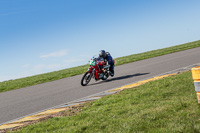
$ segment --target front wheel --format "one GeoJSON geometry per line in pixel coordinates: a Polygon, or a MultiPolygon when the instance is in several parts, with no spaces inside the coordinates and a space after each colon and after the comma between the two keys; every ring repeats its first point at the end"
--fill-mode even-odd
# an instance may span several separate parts
{"type": "Polygon", "coordinates": [[[81,81],[81,85],[84,86],[86,86],[90,81],[92,77],[93,73],[86,72],[83,76],[81,81]]]}

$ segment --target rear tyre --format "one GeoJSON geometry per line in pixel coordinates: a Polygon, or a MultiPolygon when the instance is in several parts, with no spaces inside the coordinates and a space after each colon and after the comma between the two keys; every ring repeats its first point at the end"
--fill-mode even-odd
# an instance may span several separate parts
{"type": "Polygon", "coordinates": [[[83,76],[81,81],[81,85],[84,86],[86,86],[90,81],[92,77],[93,73],[90,73],[86,72],[83,76]]]}
{"type": "Polygon", "coordinates": [[[102,80],[106,80],[109,76],[108,72],[105,72],[103,77],[102,80]]]}

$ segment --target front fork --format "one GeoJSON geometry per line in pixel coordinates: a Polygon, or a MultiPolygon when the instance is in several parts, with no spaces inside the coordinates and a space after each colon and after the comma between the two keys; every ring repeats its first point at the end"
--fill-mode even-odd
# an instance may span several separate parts
{"type": "Polygon", "coordinates": [[[91,71],[90,67],[88,70],[88,74],[89,72],[92,77],[90,78],[95,78],[95,80],[98,80],[98,75],[94,67],[91,71]]]}

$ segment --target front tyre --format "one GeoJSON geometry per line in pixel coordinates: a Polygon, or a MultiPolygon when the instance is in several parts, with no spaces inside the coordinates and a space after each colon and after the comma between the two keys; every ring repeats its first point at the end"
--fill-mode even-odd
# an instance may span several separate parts
{"type": "Polygon", "coordinates": [[[84,86],[85,86],[89,83],[91,79],[93,74],[88,72],[86,72],[83,76],[81,81],[81,85],[84,86]]]}

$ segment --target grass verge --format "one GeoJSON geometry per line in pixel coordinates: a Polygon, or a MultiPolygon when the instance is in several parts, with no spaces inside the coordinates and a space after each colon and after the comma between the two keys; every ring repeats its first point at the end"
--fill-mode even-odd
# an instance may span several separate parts
{"type": "MultiPolygon", "coordinates": [[[[87,70],[88,66],[89,65],[82,65],[84,66],[80,66],[72,68],[62,70],[48,73],[43,74],[29,77],[19,79],[0,82],[0,92],[3,92],[15,89],[17,89],[25,87],[43,83],[52,81],[68,77],[84,73],[87,70]]],[[[200,47],[200,40],[198,41],[192,42],[180,45],[170,47],[156,50],[146,52],[138,54],[135,54],[123,57],[117,58],[115,59],[116,63],[116,66],[128,63],[145,59],[163,55],[172,53],[189,49],[193,48],[200,47]]]]}
{"type": "Polygon", "coordinates": [[[165,78],[157,81],[153,81],[140,86],[134,89],[128,89],[123,91],[118,94],[107,96],[95,101],[90,103],[79,113],[77,115],[64,117],[57,117],[53,118],[28,126],[17,132],[17,133],[38,132],[49,132],[47,133],[56,132],[73,132],[80,133],[85,132],[89,133],[98,132],[106,133],[107,132],[111,133],[113,132],[117,133],[124,132],[148,132],[152,133],[159,132],[199,132],[200,130],[200,107],[197,102],[196,94],[193,83],[191,72],[184,72],[186,73],[179,74],[175,76],[165,78]]]}

